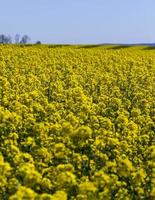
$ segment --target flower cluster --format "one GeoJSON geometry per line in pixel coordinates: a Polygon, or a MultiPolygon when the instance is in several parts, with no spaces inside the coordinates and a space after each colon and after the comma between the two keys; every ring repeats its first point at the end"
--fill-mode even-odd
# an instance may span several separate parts
{"type": "Polygon", "coordinates": [[[114,200],[155,199],[155,74],[155,57],[153,51],[143,51],[136,48],[115,50],[102,47],[98,48],[66,47],[59,47],[44,45],[32,46],[0,45],[0,52],[0,200],[20,200],[24,199],[37,200],[114,200]]]}

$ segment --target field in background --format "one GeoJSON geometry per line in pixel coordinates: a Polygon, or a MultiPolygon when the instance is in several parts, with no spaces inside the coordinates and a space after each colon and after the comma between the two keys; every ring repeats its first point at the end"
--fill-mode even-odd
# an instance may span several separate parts
{"type": "Polygon", "coordinates": [[[136,200],[141,199],[150,200],[155,198],[155,133],[155,58],[154,47],[140,46],[129,46],[115,45],[111,46],[93,45],[66,46],[60,45],[0,45],[0,199],[16,200],[20,199],[45,200],[109,200],[113,199],[120,200],[136,200]]]}

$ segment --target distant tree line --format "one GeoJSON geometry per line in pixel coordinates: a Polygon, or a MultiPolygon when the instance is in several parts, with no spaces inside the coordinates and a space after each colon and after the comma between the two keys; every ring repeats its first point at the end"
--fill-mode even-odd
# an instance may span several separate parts
{"type": "MultiPolygon", "coordinates": [[[[1,34],[0,35],[0,44],[25,44],[29,43],[31,39],[29,39],[31,38],[27,35],[20,36],[20,34],[16,34],[14,38],[9,35],[1,34]]],[[[39,41],[37,41],[36,44],[41,44],[41,42],[39,41]]]]}

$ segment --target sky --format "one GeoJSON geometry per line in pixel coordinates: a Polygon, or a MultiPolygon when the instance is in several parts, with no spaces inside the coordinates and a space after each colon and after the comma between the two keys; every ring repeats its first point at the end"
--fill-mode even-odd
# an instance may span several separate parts
{"type": "Polygon", "coordinates": [[[26,34],[30,36],[32,43],[39,40],[43,43],[58,44],[89,44],[112,43],[155,43],[155,0],[0,0],[0,34],[4,34],[14,36],[17,32],[21,35],[26,34]]]}

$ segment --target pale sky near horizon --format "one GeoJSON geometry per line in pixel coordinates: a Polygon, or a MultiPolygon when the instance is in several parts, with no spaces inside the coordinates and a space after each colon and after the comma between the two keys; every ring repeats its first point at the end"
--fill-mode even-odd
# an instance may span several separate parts
{"type": "Polygon", "coordinates": [[[2,33],[13,36],[17,33],[22,34],[20,35],[27,34],[31,37],[31,43],[39,40],[44,43],[71,44],[85,44],[108,43],[155,43],[155,4],[155,0],[0,0],[0,35],[2,33]]]}

